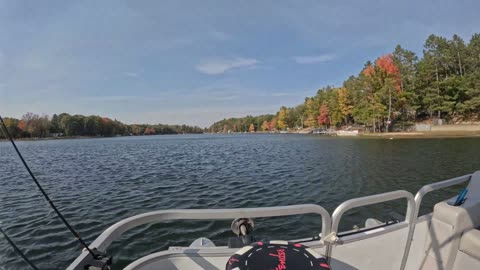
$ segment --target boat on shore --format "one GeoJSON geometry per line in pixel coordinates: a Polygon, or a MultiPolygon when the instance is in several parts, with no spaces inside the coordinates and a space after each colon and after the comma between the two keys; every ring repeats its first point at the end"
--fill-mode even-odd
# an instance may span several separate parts
{"type": "MultiPolygon", "coordinates": [[[[141,225],[178,220],[233,220],[231,228],[233,232],[226,246],[218,246],[212,241],[206,238],[199,238],[187,247],[171,247],[166,250],[153,253],[138,259],[128,265],[124,270],[181,269],[310,269],[329,269],[342,270],[365,269],[377,270],[392,269],[425,270],[436,269],[440,270],[480,269],[480,171],[424,186],[414,195],[407,191],[400,190],[347,200],[338,206],[331,214],[320,205],[308,204],[271,207],[227,209],[178,209],[154,211],[134,216],[120,221],[108,228],[89,247],[100,254],[107,254],[109,246],[126,232],[141,225]],[[322,222],[321,232],[318,236],[310,237],[300,236],[296,239],[265,240],[255,238],[254,218],[262,218],[297,215],[315,213],[322,222]],[[381,221],[369,218],[365,221],[365,225],[350,231],[343,231],[339,229],[340,222],[347,211],[360,207],[400,200],[406,201],[406,214],[398,218],[381,221]],[[424,196],[431,192],[460,184],[468,184],[459,195],[450,199],[436,203],[432,212],[419,217],[419,212],[424,196]]],[[[108,269],[112,258],[106,255],[95,258],[85,249],[67,269],[71,270],[98,269],[108,269]]]]}
{"type": "Polygon", "coordinates": [[[310,129],[302,129],[296,132],[299,134],[311,134],[313,131],[310,129]]]}
{"type": "Polygon", "coordinates": [[[314,130],[313,130],[312,134],[319,135],[325,135],[332,136],[336,135],[336,131],[331,129],[316,129],[314,130]]]}
{"type": "Polygon", "coordinates": [[[357,136],[359,135],[359,131],[357,130],[338,130],[337,132],[336,130],[336,135],[339,136],[357,136]]]}

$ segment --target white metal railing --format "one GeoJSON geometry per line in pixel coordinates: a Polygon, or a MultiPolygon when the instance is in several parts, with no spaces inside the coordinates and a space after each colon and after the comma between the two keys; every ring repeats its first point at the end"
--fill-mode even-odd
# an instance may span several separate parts
{"type": "MultiPolygon", "coordinates": [[[[416,194],[414,198],[415,202],[415,206],[414,213],[415,219],[417,219],[419,214],[421,203],[425,195],[433,191],[434,191],[459,184],[470,181],[473,174],[466,175],[450,179],[434,183],[423,186],[416,194]]],[[[410,249],[411,243],[412,242],[415,230],[415,225],[408,233],[408,236],[406,249],[407,253],[410,249]]],[[[404,269],[408,255],[408,252],[402,261],[402,270],[404,269]]]]}
{"type": "MultiPolygon", "coordinates": [[[[163,210],[150,212],[134,216],[117,222],[102,233],[90,246],[104,252],[110,244],[121,237],[123,233],[135,227],[145,224],[152,223],[156,223],[169,220],[219,220],[232,219],[242,217],[250,218],[269,217],[274,217],[307,214],[317,214],[321,215],[322,221],[321,240],[326,248],[326,255],[327,259],[331,257],[332,249],[332,245],[338,245],[342,244],[341,239],[337,234],[340,221],[345,212],[352,209],[364,206],[405,198],[407,201],[407,208],[405,220],[395,228],[404,228],[408,225],[408,234],[401,264],[401,270],[405,268],[415,229],[415,224],[418,217],[421,204],[424,196],[430,192],[466,182],[471,180],[472,174],[470,174],[423,186],[417,193],[414,198],[410,192],[402,190],[390,192],[348,200],[338,206],[330,217],[329,213],[321,206],[313,204],[309,204],[274,207],[223,209],[189,209],[163,210]]],[[[80,256],[66,269],[71,270],[84,269],[79,267],[89,260],[89,253],[84,250],[80,256]]],[[[387,233],[388,230],[373,233],[360,237],[355,238],[355,241],[376,236],[382,233],[387,233]]]]}
{"type": "MultiPolygon", "coordinates": [[[[343,214],[349,210],[360,207],[395,200],[405,198],[407,201],[407,212],[404,223],[408,225],[409,232],[413,230],[416,221],[415,210],[415,201],[413,196],[410,192],[402,190],[357,198],[346,201],[337,207],[332,215],[332,232],[326,241],[330,241],[334,243],[339,244],[336,240],[338,240],[338,236],[337,236],[339,224],[343,214]]],[[[403,270],[407,259],[410,246],[411,238],[407,238],[406,244],[402,260],[401,270],[403,270]]],[[[332,250],[330,246],[327,246],[327,258],[331,257],[332,250]]],[[[371,234],[367,237],[373,237],[377,234],[371,234]]]]}
{"type": "Polygon", "coordinates": [[[452,186],[466,182],[470,181],[472,176],[472,174],[467,174],[469,175],[466,175],[450,179],[434,183],[423,186],[416,194],[415,197],[415,205],[416,203],[415,211],[415,215],[418,216],[420,208],[420,206],[424,196],[429,193],[437,190],[452,186]]]}
{"type": "MultiPolygon", "coordinates": [[[[103,232],[89,247],[101,251],[105,251],[110,244],[121,237],[123,233],[135,227],[145,224],[152,223],[156,223],[169,220],[221,220],[239,218],[251,218],[287,216],[305,214],[319,214],[322,219],[322,225],[321,234],[322,238],[330,233],[331,229],[331,218],[329,214],[323,207],[313,204],[304,204],[299,205],[272,207],[250,208],[226,209],[188,209],[162,210],[150,212],[134,216],[120,221],[116,223],[103,232]]],[[[89,253],[84,250],[80,256],[66,269],[71,270],[84,269],[80,267],[90,259],[89,253]]]]}

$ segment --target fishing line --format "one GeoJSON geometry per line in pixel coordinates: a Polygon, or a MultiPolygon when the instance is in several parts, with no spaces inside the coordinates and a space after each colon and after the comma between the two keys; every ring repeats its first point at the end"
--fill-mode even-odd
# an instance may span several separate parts
{"type": "Polygon", "coordinates": [[[4,230],[0,227],[0,232],[17,253],[21,256],[24,261],[30,265],[32,269],[37,270],[39,270],[25,255],[15,244],[9,237],[4,230]]]}
{"type": "Polygon", "coordinates": [[[81,244],[92,256],[94,258],[98,257],[88,246],[80,236],[68,222],[55,205],[36,178],[20,152],[17,147],[13,139],[6,126],[2,117],[0,115],[0,121],[5,135],[9,140],[13,146],[18,156],[31,177],[40,191],[51,207],[64,224],[74,236],[81,244]]]}

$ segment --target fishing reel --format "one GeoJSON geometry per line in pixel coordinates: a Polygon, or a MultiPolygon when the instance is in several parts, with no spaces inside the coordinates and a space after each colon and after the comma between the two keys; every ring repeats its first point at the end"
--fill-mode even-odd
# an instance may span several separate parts
{"type": "Polygon", "coordinates": [[[91,249],[94,254],[93,259],[86,265],[84,267],[85,270],[110,270],[113,262],[113,257],[109,256],[105,253],[101,252],[96,249],[91,249]]]}
{"type": "Polygon", "coordinates": [[[248,218],[237,218],[232,221],[231,227],[232,231],[238,237],[229,237],[228,242],[228,248],[240,248],[255,242],[255,239],[252,234],[254,227],[254,223],[252,219],[248,218]]]}

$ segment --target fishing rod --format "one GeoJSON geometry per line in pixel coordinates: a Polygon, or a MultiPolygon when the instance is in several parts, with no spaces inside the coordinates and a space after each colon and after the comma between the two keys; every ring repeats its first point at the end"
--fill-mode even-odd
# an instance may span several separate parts
{"type": "Polygon", "coordinates": [[[37,270],[39,270],[26,256],[16,245],[10,238],[2,228],[0,226],[0,232],[17,253],[21,256],[24,261],[30,265],[32,269],[37,270]]]}
{"type": "Polygon", "coordinates": [[[98,260],[103,262],[107,265],[111,264],[111,257],[106,256],[106,254],[100,252],[94,248],[92,251],[86,243],[75,230],[68,222],[55,205],[34,175],[30,168],[23,157],[21,153],[17,147],[2,117],[0,115],[0,122],[3,129],[5,135],[12,144],[15,151],[34,182],[42,194],[56,214],[67,228],[95,260],[98,260]]]}
{"type": "Polygon", "coordinates": [[[79,235],[67,221],[55,205],[43,188],[33,173],[20,152],[17,147],[11,135],[10,134],[2,117],[0,115],[0,121],[2,126],[4,130],[4,133],[14,147],[15,151],[22,162],[27,171],[40,191],[51,207],[64,224],[81,244],[92,256],[96,256],[94,252],[93,252],[79,235]]]}

